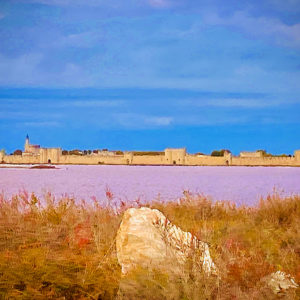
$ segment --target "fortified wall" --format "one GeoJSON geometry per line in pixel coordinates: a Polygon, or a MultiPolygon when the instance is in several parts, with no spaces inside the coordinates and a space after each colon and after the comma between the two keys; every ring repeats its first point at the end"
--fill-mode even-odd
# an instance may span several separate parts
{"type": "Polygon", "coordinates": [[[165,149],[164,153],[158,154],[137,155],[133,152],[124,152],[124,154],[118,154],[113,152],[103,151],[99,154],[94,153],[85,155],[63,155],[61,148],[43,148],[38,145],[33,145],[29,143],[29,138],[27,135],[25,142],[24,152],[20,155],[6,155],[0,151],[0,163],[13,164],[77,164],[94,165],[98,164],[119,165],[176,165],[199,166],[300,166],[300,150],[296,150],[293,157],[265,157],[259,152],[241,152],[240,156],[232,156],[230,152],[225,151],[224,156],[217,157],[213,156],[205,155],[188,154],[185,148],[174,149],[170,148],[165,149]]]}

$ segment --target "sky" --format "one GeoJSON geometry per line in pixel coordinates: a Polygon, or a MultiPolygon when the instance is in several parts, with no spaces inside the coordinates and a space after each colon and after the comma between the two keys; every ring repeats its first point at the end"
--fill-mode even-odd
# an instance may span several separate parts
{"type": "Polygon", "coordinates": [[[31,142],[46,147],[60,147],[64,149],[161,150],[167,147],[186,147],[189,153],[201,152],[208,153],[216,149],[229,149],[234,153],[264,149],[275,154],[293,154],[294,149],[300,149],[300,0],[247,0],[243,1],[229,0],[13,0],[0,0],[0,147],[10,153],[16,149],[23,149],[25,137],[28,133],[31,142]]]}

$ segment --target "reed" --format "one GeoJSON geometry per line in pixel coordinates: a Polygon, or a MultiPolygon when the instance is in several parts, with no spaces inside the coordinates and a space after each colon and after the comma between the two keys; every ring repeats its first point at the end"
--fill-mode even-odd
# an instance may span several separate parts
{"type": "MultiPolygon", "coordinates": [[[[83,201],[79,202],[67,196],[57,199],[49,193],[42,199],[23,191],[9,199],[0,194],[0,299],[114,299],[117,294],[121,297],[120,291],[126,291],[122,298],[132,299],[276,299],[261,280],[265,276],[276,270],[281,270],[294,276],[297,282],[300,283],[300,196],[281,198],[276,193],[262,200],[256,207],[237,206],[229,202],[215,202],[202,195],[195,195],[185,192],[182,198],[178,201],[164,203],[152,201],[147,206],[161,210],[173,223],[209,244],[212,257],[220,271],[221,281],[215,278],[193,273],[188,265],[180,278],[174,274],[164,274],[160,271],[139,269],[122,279],[116,255],[115,238],[124,211],[129,206],[123,202],[117,207],[113,206],[110,191],[107,191],[107,205],[103,208],[95,198],[91,205],[83,201]]],[[[289,291],[288,299],[300,299],[300,290],[289,291]]]]}

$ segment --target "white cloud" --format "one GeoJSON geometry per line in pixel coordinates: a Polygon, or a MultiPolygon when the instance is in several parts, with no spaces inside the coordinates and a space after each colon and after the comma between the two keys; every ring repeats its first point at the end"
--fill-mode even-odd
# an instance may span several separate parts
{"type": "Polygon", "coordinates": [[[119,114],[114,114],[113,117],[117,123],[118,123],[126,128],[145,129],[145,128],[158,127],[164,127],[169,126],[173,122],[173,118],[168,116],[157,116],[145,115],[134,113],[117,113],[119,114]]]}
{"type": "Polygon", "coordinates": [[[246,123],[250,121],[249,117],[244,115],[232,115],[230,114],[220,115],[217,113],[211,115],[203,114],[192,114],[192,113],[187,116],[178,116],[176,119],[176,125],[191,126],[213,126],[217,125],[234,124],[242,124],[246,123]]]}
{"type": "Polygon", "coordinates": [[[173,118],[169,117],[156,117],[150,116],[152,117],[145,117],[144,120],[145,124],[149,125],[160,126],[167,126],[171,124],[173,120],[173,118]]]}

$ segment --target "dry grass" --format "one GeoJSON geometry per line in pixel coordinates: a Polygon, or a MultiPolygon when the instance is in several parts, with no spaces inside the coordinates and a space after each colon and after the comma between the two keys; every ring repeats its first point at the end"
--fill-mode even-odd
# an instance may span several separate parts
{"type": "MultiPolygon", "coordinates": [[[[281,270],[292,275],[300,283],[300,196],[295,196],[284,199],[275,194],[261,201],[257,208],[239,207],[227,202],[215,203],[205,197],[188,193],[177,203],[171,202],[163,204],[152,202],[149,206],[161,210],[173,223],[190,232],[210,245],[211,254],[220,271],[222,280],[218,282],[215,278],[204,278],[202,274],[195,274],[189,271],[189,266],[181,278],[170,273],[164,274],[159,271],[138,270],[126,278],[121,278],[120,270],[115,253],[115,238],[126,204],[122,204],[118,211],[109,206],[101,207],[95,199],[93,205],[76,204],[74,200],[67,197],[57,200],[50,194],[46,195],[43,206],[35,195],[29,195],[25,191],[9,200],[0,195],[0,299],[114,299],[117,293],[127,299],[276,299],[260,280],[266,275],[276,270],[281,270]]],[[[300,299],[300,289],[289,292],[286,299],[300,299]]],[[[108,203],[113,196],[107,193],[108,203]]]]}

